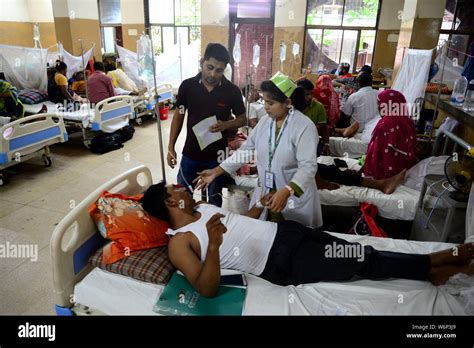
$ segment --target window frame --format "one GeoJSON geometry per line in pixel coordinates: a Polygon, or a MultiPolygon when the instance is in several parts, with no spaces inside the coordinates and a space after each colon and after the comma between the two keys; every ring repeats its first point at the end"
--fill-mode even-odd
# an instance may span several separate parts
{"type": "Polygon", "coordinates": [[[310,2],[312,0],[307,0],[306,8],[305,21],[304,35],[303,50],[303,58],[301,61],[301,68],[303,72],[303,70],[307,64],[305,64],[304,58],[306,55],[306,40],[307,34],[309,29],[317,29],[322,30],[321,43],[324,38],[324,30],[342,30],[342,34],[341,45],[339,53],[339,65],[342,52],[342,47],[344,39],[345,30],[358,32],[356,44],[356,49],[353,62],[351,62],[351,73],[357,72],[355,70],[359,53],[360,39],[362,31],[367,30],[375,31],[374,47],[374,51],[372,55],[371,65],[372,67],[375,54],[375,48],[377,43],[378,33],[378,29],[382,6],[383,4],[383,0],[378,0],[379,2],[377,13],[375,27],[349,26],[344,26],[344,20],[346,5],[347,0],[343,0],[341,23],[340,25],[308,25],[308,17],[310,2]]]}
{"type": "MultiPolygon", "coordinates": [[[[122,27],[122,23],[102,23],[102,17],[101,8],[100,4],[101,0],[97,0],[98,11],[99,19],[100,32],[101,40],[101,49],[103,49],[105,53],[111,53],[113,52],[105,52],[105,41],[104,28],[112,27],[115,29],[114,32],[114,52],[112,53],[117,53],[117,50],[115,46],[117,45],[117,37],[116,28],[118,27],[122,27]]],[[[121,8],[120,10],[120,16],[121,14],[121,8]]]]}
{"type": "Polygon", "coordinates": [[[173,28],[174,38],[174,44],[176,45],[178,42],[178,28],[187,28],[188,36],[187,34],[186,43],[188,46],[191,42],[191,28],[197,27],[201,29],[202,26],[200,22],[199,25],[186,25],[176,24],[176,0],[173,0],[173,23],[155,23],[150,21],[150,0],[144,0],[145,18],[145,30],[147,34],[151,36],[151,29],[155,27],[161,27],[160,32],[161,38],[160,36],[162,50],[163,51],[159,53],[162,54],[165,52],[163,42],[164,44],[163,37],[163,32],[164,32],[163,28],[167,27],[169,28],[173,28]]]}
{"type": "MultiPolygon", "coordinates": [[[[458,30],[454,29],[456,22],[456,21],[458,14],[460,0],[456,0],[455,9],[455,10],[453,14],[453,21],[450,29],[440,29],[439,37],[438,36],[438,41],[439,43],[439,38],[442,35],[448,35],[448,41],[452,40],[453,35],[461,35],[468,36],[468,40],[467,51],[468,49],[469,51],[470,43],[473,42],[474,35],[474,25],[472,30],[470,31],[462,30],[458,30]]],[[[464,64],[465,64],[467,60],[467,55],[465,58],[464,64]]],[[[468,51],[466,52],[461,53],[463,54],[468,54],[468,51]]],[[[446,11],[446,7],[445,5],[445,9],[446,11]]]]}

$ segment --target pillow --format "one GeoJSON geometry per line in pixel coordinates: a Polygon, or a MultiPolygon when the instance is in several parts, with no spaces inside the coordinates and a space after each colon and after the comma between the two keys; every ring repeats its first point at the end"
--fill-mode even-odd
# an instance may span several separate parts
{"type": "Polygon", "coordinates": [[[27,89],[20,91],[19,96],[20,101],[25,104],[31,105],[40,103],[46,100],[47,100],[47,94],[38,90],[34,89],[27,89]]]}
{"type": "Polygon", "coordinates": [[[121,260],[112,264],[105,264],[102,260],[102,249],[100,249],[88,260],[91,264],[106,271],[119,274],[150,283],[161,284],[166,284],[175,270],[168,257],[167,247],[159,247],[137,252],[136,252],[121,260]]]}
{"type": "Polygon", "coordinates": [[[168,227],[167,223],[152,216],[147,213],[139,202],[144,194],[130,197],[124,195],[111,193],[104,191],[100,196],[97,202],[89,208],[89,212],[97,227],[102,236],[113,241],[103,248],[103,254],[102,258],[104,263],[110,264],[129,256],[134,252],[158,247],[167,245],[169,238],[166,234],[168,227]]]}

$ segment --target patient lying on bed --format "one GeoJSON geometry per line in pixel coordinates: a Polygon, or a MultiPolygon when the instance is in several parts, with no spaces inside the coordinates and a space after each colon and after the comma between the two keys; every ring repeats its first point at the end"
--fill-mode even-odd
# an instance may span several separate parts
{"type": "MultiPolygon", "coordinates": [[[[474,274],[472,260],[474,256],[474,244],[464,244],[452,249],[426,255],[378,251],[372,247],[348,242],[316,229],[312,229],[292,221],[276,223],[256,219],[263,209],[255,206],[245,216],[232,213],[213,205],[196,203],[183,187],[161,183],[152,186],[146,191],[142,201],[144,209],[155,217],[169,222],[171,227],[168,233],[171,237],[168,247],[169,258],[174,266],[181,271],[192,285],[201,295],[211,297],[216,295],[220,281],[221,269],[233,269],[256,275],[278,285],[294,285],[324,281],[346,281],[359,277],[375,280],[390,278],[402,278],[420,280],[429,280],[435,285],[442,285],[453,275],[457,273],[474,274]]],[[[268,197],[263,197],[261,201],[264,206],[268,197]]]]}

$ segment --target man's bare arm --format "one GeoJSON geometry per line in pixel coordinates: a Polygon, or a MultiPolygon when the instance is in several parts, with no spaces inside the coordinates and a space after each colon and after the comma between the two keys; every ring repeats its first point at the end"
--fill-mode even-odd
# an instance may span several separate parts
{"type": "Polygon", "coordinates": [[[246,118],[246,114],[244,113],[245,114],[237,115],[235,119],[228,121],[226,121],[226,129],[235,130],[240,128],[247,124],[246,118]]]}
{"type": "Polygon", "coordinates": [[[201,263],[199,256],[193,251],[188,240],[181,236],[176,236],[171,239],[168,247],[169,251],[169,257],[171,262],[177,269],[181,271],[196,291],[198,291],[202,296],[211,297],[216,295],[220,284],[220,270],[219,247],[209,244],[209,245],[204,263],[201,263]]]}
{"type": "Polygon", "coordinates": [[[170,132],[170,136],[169,145],[168,147],[174,149],[177,139],[181,131],[184,119],[185,113],[186,112],[182,112],[182,107],[177,107],[174,113],[170,132]]]}

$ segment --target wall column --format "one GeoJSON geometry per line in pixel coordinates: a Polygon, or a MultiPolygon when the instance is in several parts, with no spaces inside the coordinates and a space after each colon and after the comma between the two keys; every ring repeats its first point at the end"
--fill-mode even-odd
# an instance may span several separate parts
{"type": "Polygon", "coordinates": [[[144,16],[144,0],[121,0],[122,27],[123,43],[123,47],[129,50],[136,52],[136,41],[140,38],[141,34],[145,31],[144,16]]]}
{"type": "Polygon", "coordinates": [[[405,0],[402,16],[402,21],[395,60],[394,73],[394,78],[400,69],[406,49],[410,48],[423,49],[431,49],[437,46],[445,8],[446,0],[405,0]]]}
{"type": "Polygon", "coordinates": [[[95,44],[94,57],[100,61],[102,59],[101,48],[101,42],[98,5],[97,0],[52,0],[53,5],[53,9],[57,39],[61,42],[66,50],[72,54],[77,56],[81,54],[81,44],[79,39],[83,39],[83,47],[85,52],[95,44]]]}

